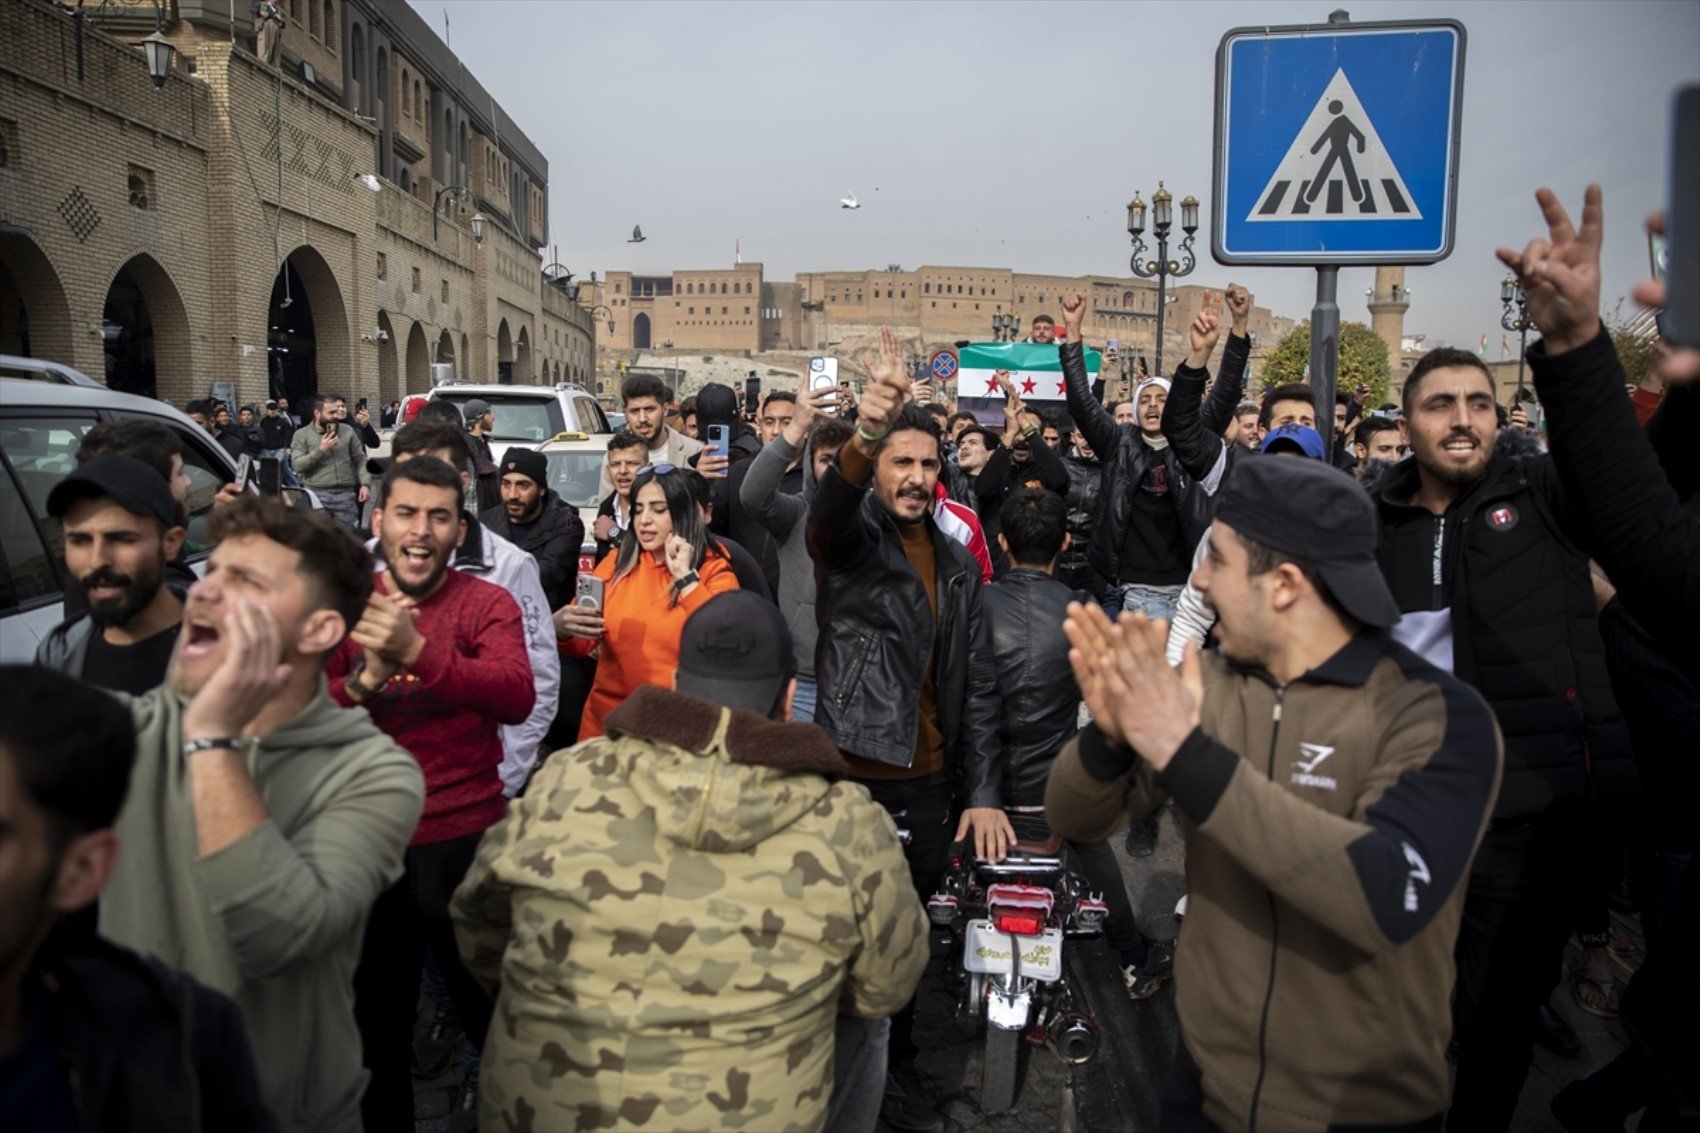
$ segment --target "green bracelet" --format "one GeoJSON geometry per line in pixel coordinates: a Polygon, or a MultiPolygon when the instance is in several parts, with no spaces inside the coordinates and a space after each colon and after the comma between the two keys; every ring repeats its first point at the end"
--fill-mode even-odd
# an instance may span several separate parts
{"type": "Polygon", "coordinates": [[[876,435],[870,433],[862,426],[858,423],[857,430],[857,435],[865,441],[871,444],[877,444],[888,436],[891,430],[889,427],[883,432],[876,435]]]}

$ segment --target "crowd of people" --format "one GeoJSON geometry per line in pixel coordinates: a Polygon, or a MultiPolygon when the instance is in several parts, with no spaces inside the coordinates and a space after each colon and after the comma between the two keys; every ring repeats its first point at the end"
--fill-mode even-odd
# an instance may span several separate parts
{"type": "Polygon", "coordinates": [[[1600,193],[1590,188],[1578,227],[1543,189],[1548,236],[1499,254],[1523,284],[1541,340],[1528,352],[1544,435],[1521,400],[1502,407],[1479,356],[1443,347],[1414,365],[1397,406],[1287,383],[1248,396],[1250,292],[1236,284],[1204,304],[1180,367],[1107,401],[1088,377],[1080,294],[1034,325],[1032,342],[1058,344],[1067,405],[1034,411],[1004,375],[1001,420],[956,411],[910,381],[897,335],[885,327],[861,389],[770,390],[748,414],[743,391],[711,383],[682,405],[652,376],[627,377],[591,532],[524,447],[491,460],[487,404],[432,405],[396,427],[383,460],[367,406],[320,394],[299,422],[286,404],[191,403],[187,412],[234,455],[274,456],[319,497],[320,511],[230,487],[215,502],[203,575],[189,569],[182,445],[166,426],[124,421],[94,428],[48,501],[75,590],[36,662],[0,673],[0,1106],[19,1129],[412,1130],[415,1081],[461,1058],[455,1116],[485,1129],[942,1129],[940,1085],[917,1069],[916,997],[931,954],[924,904],[954,851],[998,861],[1017,847],[1015,819],[1045,821],[1110,910],[1104,928],[1133,1010],[1172,980],[1181,1038],[1160,1105],[1163,1129],[1508,1129],[1538,1041],[1565,1041],[1549,1003],[1573,933],[1584,951],[1564,993],[1626,1025],[1625,1053],[1551,1104],[1566,1130],[1678,1130],[1700,1115],[1700,893],[1689,808],[1700,741],[1700,464],[1683,443],[1700,407],[1697,356],[1667,348],[1656,364],[1673,384],[1643,426],[1599,311],[1600,193]],[[1148,854],[1164,807],[1184,831],[1189,913],[1180,939],[1154,939],[1139,925],[1111,839],[1148,854]],[[1645,961],[1623,987],[1608,904],[1621,883],[1644,928],[1645,961]]]}

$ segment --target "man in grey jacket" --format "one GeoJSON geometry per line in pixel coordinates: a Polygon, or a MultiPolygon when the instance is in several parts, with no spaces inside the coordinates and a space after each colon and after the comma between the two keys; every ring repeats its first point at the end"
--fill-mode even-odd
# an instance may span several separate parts
{"type": "Polygon", "coordinates": [[[318,495],[325,512],[350,531],[359,530],[362,507],[369,499],[370,485],[366,448],[354,427],[340,420],[341,398],[322,393],[314,397],[312,423],[299,429],[292,439],[290,452],[294,470],[303,485],[311,489],[318,495]]]}
{"type": "Polygon", "coordinates": [[[750,463],[738,496],[745,511],[773,537],[779,551],[778,607],[785,613],[794,642],[798,668],[796,694],[793,703],[793,721],[813,721],[817,690],[813,660],[817,638],[815,569],[808,550],[806,534],[809,505],[816,480],[854,433],[850,423],[834,416],[839,391],[831,388],[800,394],[793,417],[750,463]],[[800,463],[803,469],[803,490],[794,496],[779,490],[782,477],[800,463]]]}
{"type": "Polygon", "coordinates": [[[114,829],[125,848],[100,903],[101,935],[181,969],[238,1002],[255,1053],[264,1101],[285,1131],[359,1131],[360,1099],[366,1087],[351,982],[370,909],[378,895],[401,874],[402,856],[422,811],[425,785],[417,762],[359,711],[341,708],[328,696],[325,662],[360,616],[372,586],[371,559],[355,540],[317,512],[293,509],[277,500],[246,496],[219,512],[212,527],[219,543],[188,599],[171,682],[128,703],[137,727],[137,748],[130,793],[114,829]]]}

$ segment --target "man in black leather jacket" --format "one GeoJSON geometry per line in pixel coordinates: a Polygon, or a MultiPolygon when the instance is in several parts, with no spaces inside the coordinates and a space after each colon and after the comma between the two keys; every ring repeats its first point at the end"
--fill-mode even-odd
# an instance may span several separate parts
{"type": "MultiPolygon", "coordinates": [[[[905,404],[909,386],[900,346],[892,329],[882,327],[880,351],[859,408],[857,432],[819,482],[810,503],[807,537],[818,580],[817,699],[815,722],[846,755],[851,773],[912,837],[905,851],[918,900],[930,894],[945,865],[957,811],[956,839],[972,834],[976,853],[1000,859],[1015,839],[1002,805],[997,689],[989,626],[982,614],[980,567],[962,545],[940,532],[929,513],[943,458],[937,424],[920,406],[905,404]]],[[[887,1093],[882,1115],[888,1124],[907,1131],[944,1128],[914,1071],[913,1002],[893,1020],[887,1093]]]]}
{"type": "MultiPolygon", "coordinates": [[[[1062,629],[1070,602],[1094,603],[1094,596],[1068,587],[1054,577],[1058,557],[1068,545],[1067,510],[1060,496],[1046,490],[1029,488],[1017,491],[1004,503],[999,541],[1010,562],[1010,569],[985,590],[984,607],[991,631],[1001,703],[1000,742],[1004,757],[1003,786],[1006,809],[1017,816],[1043,813],[1045,785],[1057,753],[1077,733],[1081,695],[1068,657],[1070,646],[1062,629]]],[[[1136,999],[1148,997],[1172,973],[1173,947],[1166,944],[1152,952],[1139,928],[1115,858],[1107,841],[1069,844],[1092,889],[1102,893],[1110,909],[1105,928],[1108,941],[1118,955],[1128,993],[1136,999]]]]}
{"type": "Polygon", "coordinates": [[[1099,508],[1103,471],[1088,441],[1075,430],[1072,419],[1064,415],[1055,423],[1059,433],[1057,447],[1069,480],[1065,499],[1069,540],[1058,561],[1055,576],[1071,589],[1083,590],[1100,602],[1108,581],[1094,569],[1089,560],[1093,524],[1099,508]]]}

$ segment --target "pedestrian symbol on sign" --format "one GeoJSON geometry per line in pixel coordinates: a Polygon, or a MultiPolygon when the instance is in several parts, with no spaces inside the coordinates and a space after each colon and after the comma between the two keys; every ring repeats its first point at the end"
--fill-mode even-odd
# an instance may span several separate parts
{"type": "Polygon", "coordinates": [[[1418,220],[1422,218],[1397,168],[1343,70],[1337,70],[1246,219],[1250,221],[1317,220],[1418,220]]]}

